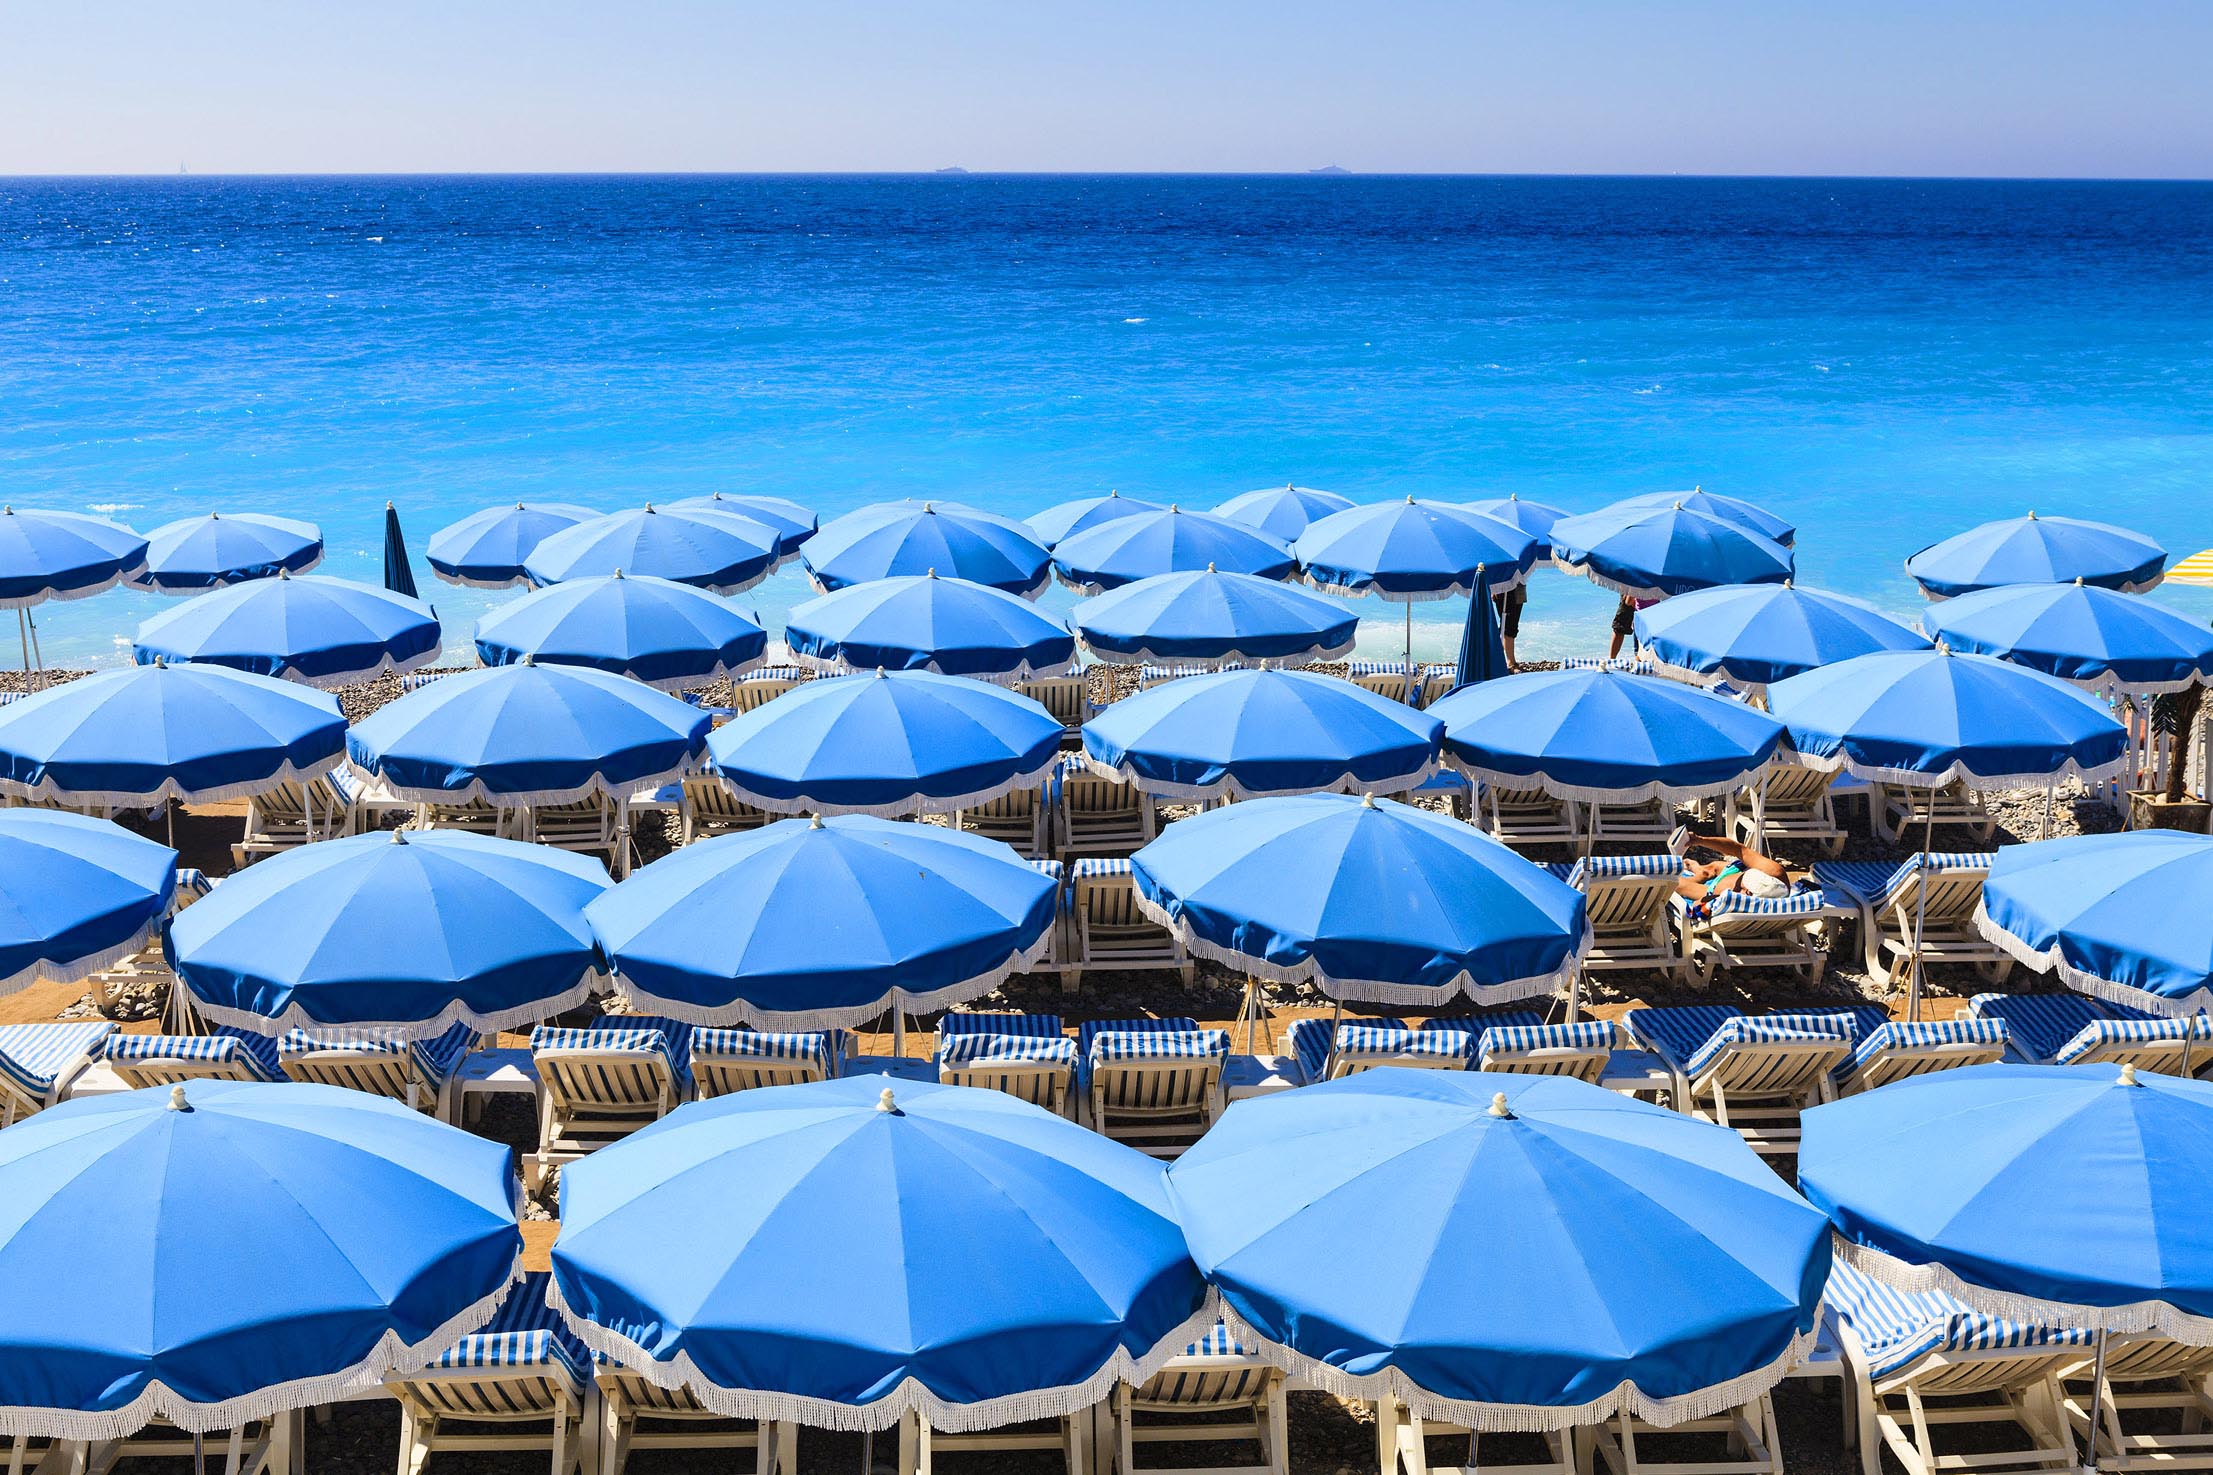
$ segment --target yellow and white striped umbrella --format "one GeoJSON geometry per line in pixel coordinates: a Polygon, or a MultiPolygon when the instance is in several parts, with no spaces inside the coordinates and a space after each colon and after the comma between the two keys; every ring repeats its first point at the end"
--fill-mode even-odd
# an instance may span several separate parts
{"type": "Polygon", "coordinates": [[[2194,554],[2175,563],[2166,571],[2166,582],[2188,585],[2213,587],[2213,547],[2194,554]]]}

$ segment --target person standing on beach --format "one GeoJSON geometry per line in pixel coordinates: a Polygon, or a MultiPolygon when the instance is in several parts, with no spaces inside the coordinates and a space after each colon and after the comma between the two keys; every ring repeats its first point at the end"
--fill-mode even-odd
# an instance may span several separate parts
{"type": "Polygon", "coordinates": [[[1631,639],[1634,634],[1634,618],[1637,611],[1646,606],[1648,602],[1638,601],[1624,594],[1620,599],[1612,621],[1610,641],[1607,658],[1611,660],[1618,658],[1625,640],[1631,639]]]}
{"type": "Polygon", "coordinates": [[[1509,670],[1518,668],[1515,645],[1521,615],[1526,602],[1526,582],[1493,596],[1500,627],[1502,655],[1509,670]]]}

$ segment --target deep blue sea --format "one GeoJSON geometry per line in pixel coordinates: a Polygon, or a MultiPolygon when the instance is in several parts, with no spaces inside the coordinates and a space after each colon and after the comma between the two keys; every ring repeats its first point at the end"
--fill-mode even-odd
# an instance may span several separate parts
{"type": "MultiPolygon", "coordinates": [[[[1901,558],[1960,526],[2029,509],[2106,518],[2154,533],[2177,557],[2213,542],[2213,186],[2186,184],[1552,178],[839,176],[0,180],[0,497],[17,505],[100,511],[143,529],[199,509],[280,511],[324,526],[331,572],[375,578],[382,507],[397,501],[415,553],[444,522],[488,503],[543,497],[610,508],[720,489],[769,490],[832,514],[885,496],[932,495],[1017,514],[1108,488],[1200,506],[1285,480],[1369,498],[1521,494],[1583,510],[1626,493],[1702,486],[1763,502],[1799,523],[1801,579],[1917,612],[1901,558]]],[[[121,592],[39,610],[49,661],[117,660],[158,597],[121,592]]],[[[1555,655],[1600,643],[1610,600],[1576,581],[1544,574],[1533,589],[1524,652],[1555,655]]],[[[434,585],[452,650],[497,596],[434,585]]],[[[741,600],[773,623],[807,593],[795,568],[741,600]]],[[[1419,607],[1423,646],[1443,650],[1456,607],[1419,607]]],[[[1398,610],[1377,605],[1367,633],[1378,653],[1398,646],[1398,610]]],[[[2177,589],[2152,596],[2213,614],[2213,598],[2177,589]]]]}

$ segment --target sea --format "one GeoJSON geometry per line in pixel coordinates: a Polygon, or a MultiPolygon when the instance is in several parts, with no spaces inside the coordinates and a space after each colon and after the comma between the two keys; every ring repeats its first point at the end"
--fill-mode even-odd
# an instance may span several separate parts
{"type": "MultiPolygon", "coordinates": [[[[2031,510],[2117,521],[2157,536],[2177,558],[2213,542],[2213,184],[1680,178],[945,175],[0,179],[0,501],[106,514],[142,530],[202,510],[275,512],[320,524],[332,574],[377,579],[384,503],[395,503],[452,651],[466,656],[473,622],[505,597],[431,583],[420,551],[435,530],[479,506],[542,498],[612,509],[725,489],[786,495],[830,516],[886,497],[946,498],[1017,516],[1107,489],[1197,507],[1289,482],[1372,499],[1519,495],[1580,511],[1632,493],[1700,487],[1754,500],[1797,523],[1800,579],[1915,617],[1921,603],[1900,561],[1950,531],[2031,510]]],[[[122,591],[35,610],[48,664],[114,664],[163,597],[122,591]]],[[[1549,657],[1602,647],[1611,598],[1564,574],[1535,578],[1520,653],[1549,657]]],[[[809,593],[796,566],[739,599],[773,628],[809,593]]],[[[1443,655],[1457,641],[1457,605],[1415,606],[1418,652],[1443,655]]],[[[1403,641],[1399,607],[1366,603],[1362,646],[1381,656],[1403,641]]],[[[2213,593],[2174,588],[2150,596],[2213,616],[2213,593]]]]}

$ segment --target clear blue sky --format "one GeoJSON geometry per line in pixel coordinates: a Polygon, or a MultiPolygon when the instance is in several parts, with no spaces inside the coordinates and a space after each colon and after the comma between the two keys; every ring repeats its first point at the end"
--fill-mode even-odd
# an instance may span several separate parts
{"type": "Polygon", "coordinates": [[[2197,0],[1637,0],[1459,0],[1323,4],[1300,0],[948,0],[944,3],[711,3],[707,0],[211,0],[192,6],[128,0],[26,0],[0,7],[0,174],[146,172],[617,170],[1298,170],[1328,163],[1375,171],[2213,176],[2213,5],[2197,0]]]}

